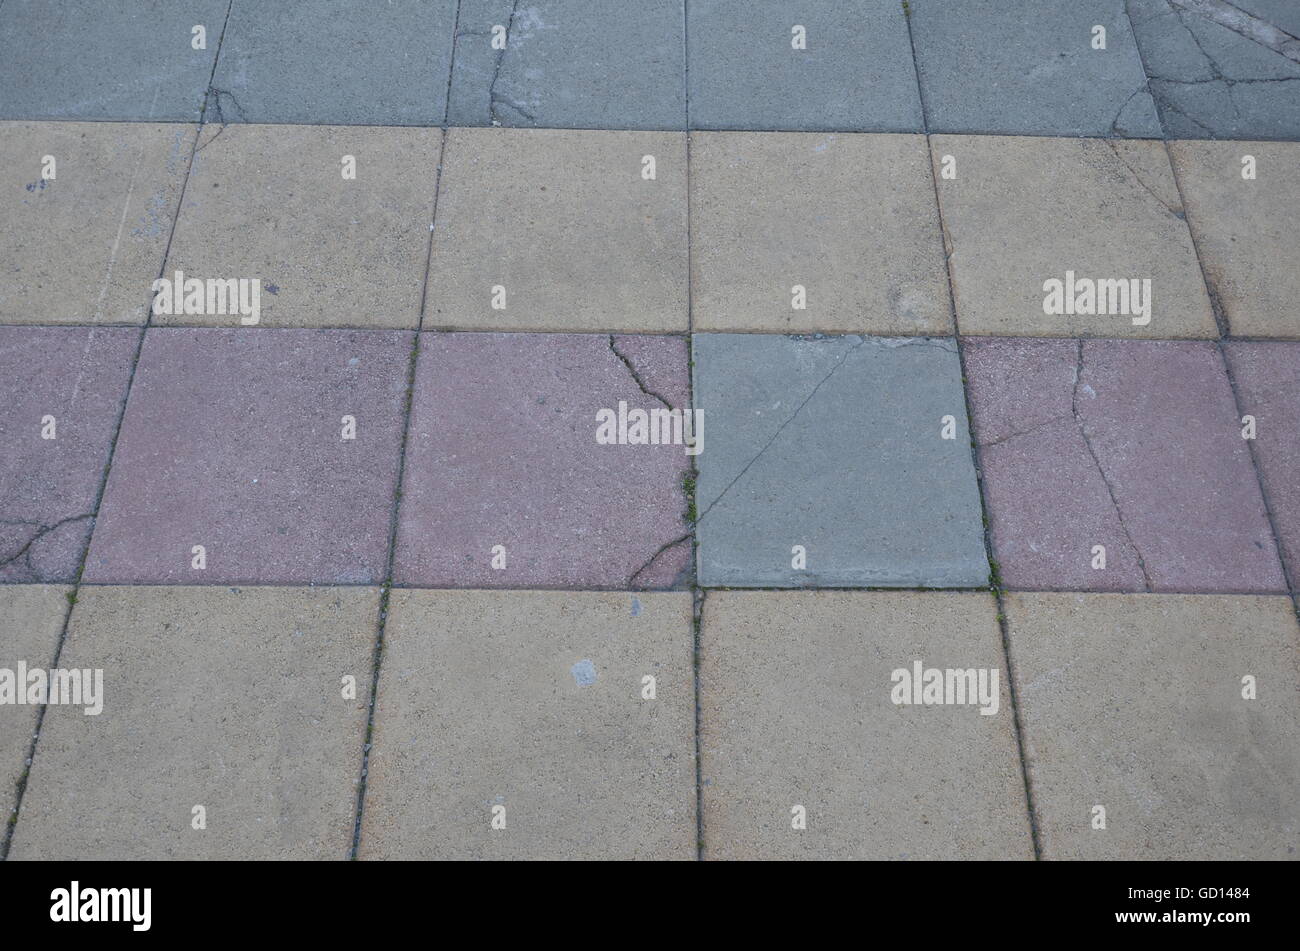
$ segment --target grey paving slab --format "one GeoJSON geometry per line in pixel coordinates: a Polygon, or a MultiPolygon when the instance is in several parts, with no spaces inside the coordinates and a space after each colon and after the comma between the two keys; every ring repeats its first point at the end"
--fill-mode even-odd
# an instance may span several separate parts
{"type": "Polygon", "coordinates": [[[1300,296],[1300,269],[1294,225],[1300,213],[1300,143],[1180,141],[1168,143],[1187,209],[1188,220],[1207,279],[1213,288],[1232,335],[1300,338],[1300,316],[1295,305],[1300,296]],[[1242,178],[1253,168],[1254,178],[1242,178]]]}
{"type": "MultiPolygon", "coordinates": [[[[669,422],[641,424],[647,438],[660,428],[660,443],[638,443],[635,415],[688,407],[688,349],[683,337],[540,334],[427,334],[422,334],[399,513],[393,578],[399,583],[431,586],[660,588],[685,582],[690,573],[692,552],[683,482],[691,471],[684,418],[679,435],[669,422]]],[[[712,430],[697,430],[705,450],[712,430]]]]}
{"type": "Polygon", "coordinates": [[[1123,0],[965,0],[956,4],[942,0],[909,0],[911,27],[929,130],[938,132],[1158,138],[1162,133],[1123,0]],[[1095,25],[1105,28],[1105,49],[1093,49],[1095,25]]]}
{"type": "Polygon", "coordinates": [[[1224,347],[1243,414],[1254,417],[1256,459],[1284,559],[1294,579],[1300,574],[1300,479],[1295,478],[1300,469],[1300,342],[1253,342],[1230,341],[1224,347]]]}
{"type": "Polygon", "coordinates": [[[1009,588],[1189,592],[1281,592],[1287,590],[1275,543],[1222,358],[1212,343],[1184,341],[1097,341],[989,340],[966,342],[965,357],[994,550],[1003,581],[1009,588]],[[1097,559],[1099,545],[1104,547],[1104,569],[1097,559]]]}
{"type": "Polygon", "coordinates": [[[76,580],[91,529],[100,488],[127,388],[140,331],[130,328],[40,328],[0,327],[0,476],[0,582],[70,582],[76,580]]]}
{"type": "Polygon", "coordinates": [[[0,214],[6,225],[0,232],[0,323],[52,324],[61,323],[144,323],[151,294],[151,283],[158,277],[194,145],[195,126],[92,122],[0,122],[0,214]]]}
{"type": "Polygon", "coordinates": [[[700,637],[700,744],[704,858],[709,859],[1033,859],[1033,848],[995,603],[989,593],[930,592],[723,592],[709,592],[703,607],[700,637]],[[983,670],[985,699],[949,704],[908,703],[916,663],[927,669],[972,671],[977,686],[983,670]],[[795,828],[795,808],[802,808],[805,828],[795,828]]]}
{"type": "Polygon", "coordinates": [[[686,144],[684,133],[620,131],[483,129],[449,129],[440,185],[426,300],[424,327],[494,330],[616,330],[685,331],[689,327],[686,144]]]}
{"type": "Polygon", "coordinates": [[[416,591],[396,589],[391,595],[359,854],[364,859],[694,859],[697,847],[692,599],[690,593],[416,591]]]}
{"type": "Polygon", "coordinates": [[[707,129],[920,132],[924,126],[904,6],[900,3],[843,4],[834,0],[800,0],[794,3],[756,4],[738,0],[692,0],[687,5],[690,128],[707,129]]]}
{"type": "Polygon", "coordinates": [[[102,672],[102,711],[87,716],[79,706],[59,705],[48,708],[11,850],[10,859],[107,860],[346,859],[351,847],[368,709],[379,598],[375,588],[80,587],[59,666],[102,672]],[[345,696],[345,678],[355,678],[355,696],[345,696]]]}
{"type": "Polygon", "coordinates": [[[682,130],[686,126],[683,0],[644,0],[635,4],[616,0],[534,0],[526,5],[508,0],[463,0],[459,15],[447,124],[463,126],[495,125],[552,128],[682,130]],[[505,49],[492,48],[494,27],[505,27],[505,49]]]}
{"type": "Polygon", "coordinates": [[[153,328],[146,335],[85,569],[85,580],[97,583],[235,584],[376,583],[384,579],[413,342],[411,332],[383,332],[153,328]]]}
{"type": "Polygon", "coordinates": [[[959,331],[965,334],[1091,337],[1217,337],[1218,330],[1164,145],[1157,142],[1063,138],[935,135],[931,141],[959,331]],[[956,177],[943,177],[947,165],[956,177]]]}
{"type": "Polygon", "coordinates": [[[6,0],[0,7],[0,118],[197,121],[201,113],[228,6],[228,0],[6,0]],[[203,49],[195,49],[194,26],[204,26],[203,49]]]}
{"type": "Polygon", "coordinates": [[[27,704],[27,679],[19,675],[20,663],[29,672],[37,669],[48,670],[54,661],[69,604],[67,598],[72,588],[60,585],[28,585],[0,584],[0,668],[14,693],[0,705],[0,809],[7,823],[17,804],[17,789],[27,771],[27,761],[40,710],[39,704],[27,704]]]}
{"type": "MultiPolygon", "coordinates": [[[[1187,7],[1164,0],[1127,0],[1127,6],[1165,132],[1171,138],[1300,139],[1300,97],[1295,90],[1300,79],[1300,62],[1187,7]]],[[[1239,2],[1235,7],[1249,10],[1268,21],[1286,19],[1282,29],[1296,29],[1295,4],[1285,3],[1290,13],[1278,18],[1282,5],[1256,2],[1253,8],[1239,2]]]]}
{"type": "Polygon", "coordinates": [[[837,586],[961,587],[986,585],[988,578],[979,498],[970,449],[959,358],[953,340],[916,338],[800,337],[742,334],[699,334],[694,337],[695,406],[705,414],[707,439],[698,459],[697,526],[701,583],[707,586],[764,587],[837,586]],[[804,567],[796,567],[796,546],[803,548],[804,567]],[[951,426],[952,439],[942,438],[945,425],[951,426]]]}
{"type": "Polygon", "coordinates": [[[363,0],[299,0],[293,3],[266,3],[255,0],[234,0],[209,98],[209,121],[381,125],[438,125],[444,121],[456,0],[363,0]]]}
{"type": "Polygon", "coordinates": [[[231,124],[204,127],[163,276],[174,281],[177,271],[190,280],[247,280],[258,287],[256,314],[251,306],[238,313],[220,313],[221,307],[203,308],[204,313],[154,313],[154,323],[235,326],[254,323],[269,326],[344,326],[374,328],[417,328],[427,259],[441,132],[436,129],[231,124]],[[344,178],[346,157],[354,160],[355,178],[344,178]]]}
{"type": "Polygon", "coordinates": [[[1044,859],[1204,860],[1295,859],[1299,845],[1300,802],[1292,793],[1300,781],[1300,691],[1296,663],[1300,634],[1291,600],[1283,597],[1024,593],[1007,595],[1005,603],[1023,739],[1044,859]]]}
{"type": "Polygon", "coordinates": [[[924,136],[722,132],[691,134],[692,311],[694,328],[701,330],[818,331],[949,334],[953,328],[942,240],[926,141],[924,136]],[[802,308],[796,308],[796,287],[802,287],[802,308]]]}

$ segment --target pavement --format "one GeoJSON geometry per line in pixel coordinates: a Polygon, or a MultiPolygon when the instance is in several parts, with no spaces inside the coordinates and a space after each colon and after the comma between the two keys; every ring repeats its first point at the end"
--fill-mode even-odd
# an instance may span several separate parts
{"type": "Polygon", "coordinates": [[[642,0],[303,0],[0,0],[0,799],[3,858],[334,859],[1293,859],[1300,857],[1300,17],[1290,0],[642,0]],[[38,669],[69,690],[29,691],[38,669]]]}

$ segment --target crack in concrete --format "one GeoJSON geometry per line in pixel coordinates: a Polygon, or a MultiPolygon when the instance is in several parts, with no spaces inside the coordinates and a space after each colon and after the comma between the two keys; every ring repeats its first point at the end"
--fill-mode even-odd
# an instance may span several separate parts
{"type": "Polygon", "coordinates": [[[669,401],[657,392],[648,388],[629,358],[618,349],[615,339],[615,335],[609,334],[609,347],[611,351],[624,365],[641,391],[646,395],[657,400],[670,410],[675,409],[669,401]]]}
{"type": "MultiPolygon", "coordinates": [[[[228,123],[225,118],[221,96],[228,96],[240,123],[247,123],[246,114],[232,92],[209,85],[208,90],[208,96],[216,115],[215,120],[219,127],[214,135],[208,140],[197,147],[194,153],[196,155],[212,144],[223,134],[228,123]]],[[[205,126],[212,123],[205,122],[205,126]]]]}
{"type": "Polygon", "coordinates": [[[1078,395],[1084,371],[1084,339],[1077,340],[1078,348],[1071,404],[1071,412],[1085,446],[1104,484],[1122,530],[1135,555],[1144,580],[1146,591],[1152,592],[1153,586],[1142,555],[1125,520],[1115,494],[1114,488],[1104,469],[1078,410],[1078,395]]]}
{"type": "Polygon", "coordinates": [[[1054,424],[1072,420],[1073,416],[1061,415],[1042,422],[1023,430],[1017,430],[992,440],[975,443],[980,449],[996,446],[1010,441],[1018,437],[1031,434],[1054,424]]]}
{"type": "MultiPolygon", "coordinates": [[[[663,544],[635,571],[629,577],[627,585],[628,589],[634,589],[638,577],[653,565],[656,560],[671,549],[685,542],[691,541],[693,537],[693,530],[663,544]]],[[[668,586],[670,588],[675,587],[684,572],[689,570],[689,564],[678,574],[668,586]]]]}
{"type": "Polygon", "coordinates": [[[1232,32],[1292,62],[1300,64],[1300,39],[1271,23],[1255,16],[1223,0],[1165,0],[1170,7],[1189,12],[1232,32]]]}
{"type": "Polygon", "coordinates": [[[1121,105],[1117,111],[1110,125],[1110,131],[1117,135],[1122,134],[1118,126],[1121,117],[1128,106],[1140,92],[1147,91],[1150,96],[1149,86],[1149,82],[1144,82],[1131,93],[1121,105]]]}
{"type": "Polygon", "coordinates": [[[36,532],[15,553],[0,559],[0,568],[7,567],[22,558],[29,571],[35,572],[35,568],[30,561],[30,550],[39,540],[67,524],[86,519],[93,519],[93,512],[79,515],[71,516],[50,524],[25,520],[0,519],[0,524],[9,526],[36,527],[36,532]]]}
{"type": "Polygon", "coordinates": [[[740,471],[723,489],[696,518],[695,523],[698,526],[708,514],[775,442],[781,434],[812,400],[823,386],[844,364],[852,354],[867,342],[867,337],[861,337],[856,344],[847,349],[840,359],[816,385],[809,394],[778,428],[772,436],[740,471]]]}
{"type": "Polygon", "coordinates": [[[504,60],[509,48],[510,35],[518,12],[519,0],[514,0],[509,18],[506,25],[505,42],[503,48],[499,51],[488,88],[488,103],[489,121],[492,126],[500,126],[501,122],[496,112],[498,101],[502,102],[534,121],[525,111],[497,94],[496,87],[504,60]]]}
{"type": "Polygon", "coordinates": [[[1184,220],[1185,214],[1182,208],[1171,205],[1154,190],[1146,181],[1134,166],[1125,159],[1114,140],[1104,140],[1117,160],[1127,168],[1136,182],[1176,219],[1184,220]]]}

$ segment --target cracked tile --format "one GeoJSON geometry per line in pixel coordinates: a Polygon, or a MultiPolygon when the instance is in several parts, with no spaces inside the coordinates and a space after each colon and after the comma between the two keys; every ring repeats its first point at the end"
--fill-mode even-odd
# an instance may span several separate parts
{"type": "MultiPolygon", "coordinates": [[[[1152,91],[1167,136],[1183,138],[1288,139],[1300,138],[1300,62],[1186,6],[1163,0],[1126,0],[1152,91]]],[[[1256,0],[1254,9],[1267,17],[1276,14],[1267,4],[1256,0]]],[[[1240,20],[1247,4],[1238,2],[1230,12],[1240,20]]],[[[1300,56],[1300,42],[1294,48],[1300,56]]]]}
{"type": "Polygon", "coordinates": [[[847,4],[830,0],[803,0],[796,4],[756,4],[743,0],[692,0],[687,5],[691,129],[921,132],[923,120],[907,26],[901,3],[847,4]],[[795,28],[801,26],[804,47],[797,50],[795,28]]]}
{"type": "Polygon", "coordinates": [[[708,592],[702,611],[699,654],[700,752],[704,858],[709,859],[980,859],[1033,859],[1033,848],[995,602],[989,592],[722,592],[708,592]],[[928,667],[997,672],[996,684],[985,674],[985,697],[996,702],[944,706],[895,704],[893,670],[911,671],[917,661],[928,667]],[[793,829],[795,806],[804,809],[807,828],[793,829]]]}
{"type": "Polygon", "coordinates": [[[1163,142],[1116,140],[935,135],[931,142],[950,263],[958,329],[964,334],[1094,337],[1216,337],[1218,330],[1163,142]],[[945,163],[955,170],[955,177],[943,178],[945,163]],[[1076,312],[1064,313],[1066,299],[1076,312]]]}
{"type": "Polygon", "coordinates": [[[1225,348],[1243,414],[1254,416],[1256,430],[1255,453],[1284,558],[1294,577],[1300,572],[1300,456],[1300,342],[1257,342],[1229,341],[1225,348]]]}
{"type": "Polygon", "coordinates": [[[693,133],[691,159],[692,305],[696,330],[833,331],[916,334],[953,332],[941,233],[926,142],[923,136],[766,133],[693,133]],[[794,310],[792,287],[803,286],[805,309],[794,310]]]}
{"type": "Polygon", "coordinates": [[[228,6],[226,0],[7,0],[0,7],[0,119],[75,119],[157,121],[198,121],[228,6]],[[205,27],[205,49],[193,49],[195,24],[205,27]]]}
{"type": "Polygon", "coordinates": [[[1034,0],[1030,3],[1001,0],[965,0],[957,5],[943,0],[909,0],[910,16],[919,77],[931,132],[1159,138],[1162,132],[1122,0],[1034,0]],[[1106,49],[1093,49],[1094,27],[1105,26],[1106,49]]]}
{"type": "Polygon", "coordinates": [[[1159,341],[970,340],[965,343],[966,366],[994,552],[1004,584],[1011,589],[1196,592],[1279,592],[1287,589],[1249,451],[1241,437],[1234,399],[1218,348],[1211,343],[1159,341]],[[1096,545],[1105,548],[1105,567],[1093,567],[1096,545]]]}
{"type": "Polygon", "coordinates": [[[247,584],[378,583],[384,579],[412,346],[411,332],[378,332],[153,328],[147,332],[86,566],[85,579],[93,583],[247,584]],[[203,546],[205,567],[196,568],[194,546],[203,546]],[[346,416],[355,422],[354,438],[345,438],[346,416]]]}
{"type": "MultiPolygon", "coordinates": [[[[690,460],[683,444],[598,444],[598,411],[645,411],[688,406],[687,346],[684,338],[593,335],[459,333],[422,335],[399,514],[394,579],[402,584],[456,587],[554,587],[655,588],[672,586],[689,575],[692,552],[683,486],[690,460]]],[[[702,430],[706,450],[712,429],[702,430]]]]}
{"type": "Polygon", "coordinates": [[[197,131],[193,125],[89,122],[0,122],[0,217],[4,222],[0,242],[0,324],[141,324],[145,322],[151,284],[159,274],[197,131]]]}
{"type": "Polygon", "coordinates": [[[228,122],[336,124],[341,125],[438,125],[443,122],[450,68],[455,0],[399,0],[387,3],[355,3],[344,0],[297,0],[289,4],[234,0],[213,81],[208,110],[228,122]]]}
{"type": "Polygon", "coordinates": [[[131,328],[30,328],[0,327],[0,460],[0,582],[71,582],[77,578],[124,399],[140,332],[131,328]]]}
{"type": "MultiPolygon", "coordinates": [[[[230,125],[204,126],[164,273],[170,279],[178,270],[188,278],[252,281],[259,286],[257,321],[264,326],[396,328],[416,329],[419,320],[441,136],[440,130],[326,126],[230,125]],[[355,159],[355,178],[344,178],[344,156],[355,159]]],[[[155,314],[157,325],[240,326],[242,314],[155,314]]]]}
{"type": "MultiPolygon", "coordinates": [[[[15,672],[21,662],[28,670],[48,669],[54,660],[69,605],[68,596],[72,590],[70,586],[0,584],[0,667],[15,672]]],[[[41,706],[7,702],[0,705],[0,813],[7,821],[17,803],[17,785],[27,771],[26,763],[41,706]]]]}
{"type": "Polygon", "coordinates": [[[461,0],[447,124],[455,126],[510,126],[555,128],[681,130],[686,129],[682,0],[646,0],[636,3],[607,0],[461,0]],[[504,50],[493,49],[493,27],[506,27],[504,50]]]}
{"type": "Polygon", "coordinates": [[[1295,224],[1300,215],[1300,143],[1179,141],[1168,144],[1187,207],[1189,225],[1197,242],[1200,258],[1232,334],[1246,336],[1300,338],[1300,317],[1295,308],[1300,296],[1300,255],[1297,251],[1295,224]],[[1243,179],[1246,155],[1253,158],[1255,179],[1243,179]]]}
{"type": "Polygon", "coordinates": [[[698,334],[694,338],[696,408],[704,410],[706,445],[698,460],[697,518],[701,582],[708,586],[761,587],[843,586],[954,587],[984,585],[988,579],[979,499],[967,430],[959,360],[953,340],[846,337],[801,337],[743,334],[698,334]],[[795,568],[795,546],[803,546],[807,564],[795,568]],[[941,437],[950,415],[953,439],[941,437]]]}
{"type": "Polygon", "coordinates": [[[1300,691],[1295,660],[1300,638],[1292,601],[1283,597],[1045,593],[1008,593],[1005,604],[1024,747],[1044,858],[1085,860],[1272,860],[1296,858],[1300,802],[1292,793],[1300,784],[1300,691]],[[1255,699],[1243,698],[1246,676],[1253,678],[1255,699]],[[1105,828],[1094,828],[1098,805],[1104,809],[1105,828]]]}
{"type": "Polygon", "coordinates": [[[684,331],[688,328],[687,279],[686,139],[683,133],[546,130],[453,129],[448,132],[426,296],[425,327],[489,330],[570,330],[684,331]],[[653,179],[646,178],[647,156],[653,158],[653,179]]]}
{"type": "Polygon", "coordinates": [[[695,859],[697,838],[695,775],[692,600],[689,593],[418,591],[392,591],[359,856],[363,859],[695,859]],[[645,697],[646,677],[653,678],[654,698],[645,697]]]}
{"type": "Polygon", "coordinates": [[[81,587],[59,666],[102,671],[102,711],[89,717],[78,706],[49,706],[9,857],[16,860],[154,860],[345,859],[351,849],[380,598],[376,588],[81,587]],[[356,698],[343,697],[343,677],[356,678],[356,698]],[[195,806],[203,807],[204,829],[194,829],[195,806]]]}

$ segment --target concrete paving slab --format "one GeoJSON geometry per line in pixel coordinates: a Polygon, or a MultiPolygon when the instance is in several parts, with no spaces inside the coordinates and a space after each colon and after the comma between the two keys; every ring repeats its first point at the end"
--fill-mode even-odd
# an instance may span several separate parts
{"type": "Polygon", "coordinates": [[[958,328],[964,334],[1090,337],[1214,337],[1219,334],[1163,143],[1120,140],[935,135],[931,144],[947,241],[958,328]],[[955,178],[944,178],[944,166],[955,169],[955,178]]]}
{"type": "Polygon", "coordinates": [[[687,279],[686,141],[682,133],[479,129],[451,129],[444,158],[426,297],[425,327],[495,330],[625,330],[680,331],[688,330],[687,279]]]}
{"type": "Polygon", "coordinates": [[[1160,138],[1161,130],[1123,0],[1037,0],[1008,3],[1004,0],[965,0],[957,5],[939,0],[909,0],[910,19],[920,81],[930,130],[940,132],[1160,138]],[[1104,27],[1105,49],[1094,48],[1097,26],[1104,27]]]}
{"type": "Polygon", "coordinates": [[[198,121],[228,8],[228,0],[6,0],[0,7],[0,118],[128,120],[143,121],[198,121]],[[196,25],[204,28],[200,50],[200,37],[193,32],[196,25]]]}
{"type": "Polygon", "coordinates": [[[697,844],[692,599],[689,593],[419,591],[394,589],[386,630],[359,856],[364,859],[695,859],[697,844]]]}
{"type": "Polygon", "coordinates": [[[1300,213],[1300,143],[1172,141],[1169,148],[1188,212],[1188,220],[1205,271],[1233,335],[1300,338],[1300,316],[1295,309],[1300,295],[1300,269],[1297,265],[1295,222],[1300,213]],[[1243,179],[1247,156],[1252,157],[1255,179],[1243,179]]]}
{"type": "Polygon", "coordinates": [[[463,0],[458,20],[456,50],[448,112],[449,126],[505,126],[550,128],[683,130],[686,126],[683,8],[681,0],[645,0],[636,4],[615,0],[534,0],[526,5],[504,0],[463,0]],[[496,27],[504,27],[504,50],[492,46],[496,27]]]}
{"type": "Polygon", "coordinates": [[[145,319],[152,283],[159,275],[194,143],[195,126],[133,123],[46,122],[0,122],[0,214],[6,225],[0,233],[0,324],[102,323],[141,324],[145,319]]]}
{"type": "Polygon", "coordinates": [[[147,331],[86,567],[85,580],[98,583],[238,584],[376,583],[384,579],[413,340],[409,332],[177,329],[147,331]],[[203,546],[203,568],[197,568],[195,546],[203,546]]]}
{"type": "Polygon", "coordinates": [[[707,586],[764,587],[839,586],[963,587],[985,585],[988,579],[979,494],[971,456],[959,359],[954,340],[920,338],[798,337],[744,334],[702,334],[694,336],[695,404],[706,420],[705,450],[698,458],[697,519],[701,582],[707,586]]]}
{"type": "Polygon", "coordinates": [[[1044,593],[1012,593],[1005,600],[1027,766],[1032,786],[1044,859],[1204,860],[1293,859],[1297,856],[1300,803],[1292,793],[1300,781],[1300,692],[1295,661],[1300,635],[1291,601],[1282,597],[1044,593]],[[1254,680],[1255,699],[1244,699],[1247,676],[1254,680]]]}
{"type": "Polygon", "coordinates": [[[40,710],[38,705],[16,702],[19,696],[26,698],[27,680],[18,676],[19,664],[24,664],[27,671],[39,669],[48,670],[54,661],[69,605],[67,599],[72,588],[60,585],[0,585],[0,667],[6,671],[5,680],[12,676],[19,693],[0,705],[0,807],[7,822],[17,804],[17,789],[27,772],[27,761],[40,710]]]}
{"type": "Polygon", "coordinates": [[[1224,346],[1243,414],[1254,416],[1256,459],[1285,562],[1291,568],[1293,579],[1300,571],[1300,481],[1295,477],[1300,470],[1300,342],[1271,342],[1263,343],[1232,341],[1224,346]]]}
{"type": "Polygon", "coordinates": [[[108,464],[118,419],[126,394],[140,331],[130,328],[0,327],[0,478],[0,582],[70,582],[76,580],[91,529],[105,468],[108,464]]]}
{"type": "Polygon", "coordinates": [[[249,307],[238,313],[155,313],[154,322],[161,325],[237,326],[254,321],[265,326],[343,326],[373,328],[417,328],[426,266],[441,132],[436,129],[297,126],[228,125],[204,127],[164,276],[220,280],[247,280],[259,285],[256,314],[249,307]],[[345,178],[347,157],[355,161],[355,178],[345,178]]]}
{"type": "Polygon", "coordinates": [[[397,0],[384,3],[356,3],[345,0],[299,0],[291,4],[264,3],[257,0],[234,0],[209,96],[209,121],[359,125],[438,125],[443,123],[450,71],[455,0],[397,0]]]}
{"type": "MultiPolygon", "coordinates": [[[[418,364],[399,515],[394,572],[397,583],[444,587],[560,587],[653,588],[677,585],[690,575],[692,550],[683,483],[689,472],[684,418],[679,443],[666,423],[660,444],[639,444],[635,414],[688,407],[688,351],[684,338],[538,334],[423,334],[418,364]],[[598,416],[608,410],[608,428],[598,416]]],[[[712,430],[699,430],[705,449],[712,430]]]]}
{"type": "Polygon", "coordinates": [[[739,0],[693,0],[687,5],[690,127],[701,129],[920,132],[924,126],[906,18],[902,4],[846,4],[830,0],[803,0],[795,4],[754,4],[739,0]]]}
{"type": "Polygon", "coordinates": [[[700,744],[705,859],[1032,859],[1033,849],[994,598],[989,593],[819,592],[723,592],[709,592],[704,605],[700,638],[700,744]],[[985,700],[941,705],[907,704],[916,662],[927,668],[974,671],[976,686],[984,670],[985,700]],[[803,809],[806,828],[796,829],[796,806],[803,809]]]}
{"type": "Polygon", "coordinates": [[[692,134],[691,156],[692,306],[696,330],[834,331],[949,335],[953,330],[943,247],[926,142],[923,136],[724,132],[692,134]],[[796,310],[795,285],[804,287],[803,308],[796,310]]]}
{"type": "Polygon", "coordinates": [[[980,455],[994,551],[1004,583],[1011,589],[1197,592],[1279,592],[1287,590],[1275,544],[1222,359],[1214,344],[1188,341],[1104,341],[990,340],[965,343],[966,372],[980,455]],[[1094,548],[1104,546],[1104,569],[1094,548]]]}
{"type": "Polygon", "coordinates": [[[79,705],[49,707],[10,853],[10,859],[107,860],[345,859],[351,847],[369,699],[379,599],[375,588],[81,587],[59,666],[102,672],[102,712],[87,716],[79,705]],[[355,696],[345,696],[344,679],[355,678],[355,696]]]}
{"type": "MultiPolygon", "coordinates": [[[[1296,81],[1300,79],[1300,63],[1189,8],[1162,0],[1128,0],[1128,9],[1164,129],[1169,138],[1288,139],[1300,138],[1300,96],[1296,95],[1296,81]]],[[[1268,20],[1279,12],[1256,1],[1254,12],[1268,20]]],[[[1238,17],[1248,6],[1237,1],[1238,17]]]]}

